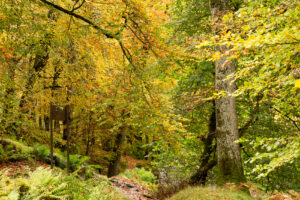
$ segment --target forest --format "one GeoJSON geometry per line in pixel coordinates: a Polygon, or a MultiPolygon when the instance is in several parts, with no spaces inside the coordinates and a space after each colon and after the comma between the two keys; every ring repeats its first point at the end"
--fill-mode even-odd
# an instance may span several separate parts
{"type": "Polygon", "coordinates": [[[300,2],[296,0],[0,0],[0,200],[253,200],[300,200],[300,2]]]}

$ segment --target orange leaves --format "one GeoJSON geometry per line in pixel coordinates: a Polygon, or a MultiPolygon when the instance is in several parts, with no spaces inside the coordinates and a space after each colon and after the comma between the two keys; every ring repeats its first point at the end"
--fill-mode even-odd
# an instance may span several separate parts
{"type": "Polygon", "coordinates": [[[7,49],[3,46],[1,47],[0,47],[2,55],[5,55],[3,56],[7,59],[10,59],[14,57],[13,54],[13,52],[12,51],[7,49]]]}

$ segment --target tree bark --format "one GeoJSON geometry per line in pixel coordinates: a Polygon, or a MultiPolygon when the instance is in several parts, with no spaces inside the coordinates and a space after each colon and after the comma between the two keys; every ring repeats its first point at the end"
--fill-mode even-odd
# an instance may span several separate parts
{"type": "MultiPolygon", "coordinates": [[[[225,45],[216,45],[215,52],[219,51],[223,56],[215,61],[215,88],[217,92],[224,91],[225,95],[216,99],[216,135],[218,156],[217,160],[219,172],[218,177],[218,184],[221,185],[228,182],[239,183],[245,181],[245,178],[243,172],[240,149],[240,145],[234,141],[239,139],[236,104],[236,99],[232,95],[236,89],[236,85],[233,78],[227,78],[235,72],[235,62],[231,60],[228,60],[228,56],[223,55],[230,49],[225,45]]],[[[222,18],[230,9],[229,0],[211,0],[210,2],[213,25],[212,29],[214,34],[218,35],[222,26],[222,18]]]]}
{"type": "Polygon", "coordinates": [[[115,146],[114,144],[113,152],[114,154],[109,166],[108,171],[108,177],[110,177],[118,175],[119,171],[120,162],[122,153],[122,147],[125,141],[126,132],[125,125],[123,125],[120,129],[120,131],[117,136],[116,139],[115,146]]]}

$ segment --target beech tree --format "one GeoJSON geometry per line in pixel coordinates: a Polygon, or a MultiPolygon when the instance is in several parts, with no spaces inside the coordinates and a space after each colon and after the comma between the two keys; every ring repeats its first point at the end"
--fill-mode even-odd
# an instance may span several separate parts
{"type": "MultiPolygon", "coordinates": [[[[235,61],[227,59],[230,57],[224,55],[229,49],[229,47],[225,45],[215,45],[215,51],[220,53],[223,55],[215,61],[215,91],[222,94],[216,98],[216,134],[218,158],[218,165],[219,173],[218,177],[220,185],[229,182],[239,183],[245,180],[243,170],[239,143],[235,142],[239,139],[236,103],[236,99],[233,95],[236,89],[235,81],[233,75],[235,71],[235,61]]],[[[230,11],[230,0],[211,0],[210,3],[212,24],[213,22],[212,30],[214,35],[217,36],[221,30],[223,16],[230,11]]]]}

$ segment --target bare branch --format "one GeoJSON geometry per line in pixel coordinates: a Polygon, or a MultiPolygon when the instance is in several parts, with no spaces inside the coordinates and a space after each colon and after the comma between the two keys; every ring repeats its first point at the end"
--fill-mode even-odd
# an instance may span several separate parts
{"type": "Polygon", "coordinates": [[[75,7],[77,4],[79,0],[77,0],[72,9],[72,13],[73,12],[78,9],[82,7],[85,2],[85,0],[82,0],[81,4],[76,7],[75,7]]]}
{"type": "MultiPolygon", "coordinates": [[[[286,114],[283,115],[290,120],[298,130],[299,132],[300,130],[300,128],[298,126],[296,121],[291,118],[286,114]]],[[[279,113],[282,114],[282,112],[276,108],[272,106],[271,108],[272,108],[279,113]]]]}
{"type": "Polygon", "coordinates": [[[62,7],[52,3],[46,0],[39,0],[42,2],[56,9],[74,17],[83,21],[90,25],[94,28],[98,30],[104,35],[108,38],[120,39],[119,38],[119,34],[120,34],[119,30],[117,33],[112,33],[109,31],[103,29],[99,26],[93,22],[88,19],[87,19],[84,17],[62,7]]]}

